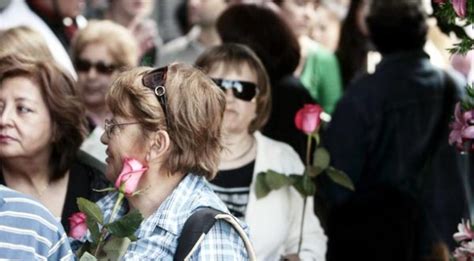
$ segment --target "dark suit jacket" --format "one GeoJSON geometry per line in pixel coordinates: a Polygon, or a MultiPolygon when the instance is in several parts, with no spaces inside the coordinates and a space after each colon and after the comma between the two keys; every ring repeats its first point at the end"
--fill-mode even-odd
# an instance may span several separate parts
{"type": "MultiPolygon", "coordinates": [[[[453,247],[452,234],[456,231],[457,223],[463,218],[467,217],[466,205],[460,171],[458,154],[454,148],[448,145],[449,123],[461,86],[454,79],[431,64],[427,55],[422,50],[395,54],[384,57],[374,74],[365,76],[354,83],[338,104],[323,141],[330,153],[333,166],[346,172],[355,183],[357,193],[366,193],[384,184],[396,187],[412,195],[420,201],[441,238],[453,247]]],[[[334,206],[352,196],[350,192],[329,184],[326,193],[334,206]]]]}

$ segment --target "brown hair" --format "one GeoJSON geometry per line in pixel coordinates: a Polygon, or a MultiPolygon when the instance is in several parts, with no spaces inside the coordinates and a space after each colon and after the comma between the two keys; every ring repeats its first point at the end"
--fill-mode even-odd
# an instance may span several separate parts
{"type": "Polygon", "coordinates": [[[74,38],[71,45],[71,56],[73,61],[77,60],[82,51],[90,44],[95,43],[99,43],[105,45],[110,53],[114,61],[116,66],[123,70],[128,69],[137,65],[139,57],[138,56],[138,46],[132,35],[127,28],[111,21],[105,20],[101,21],[93,20],[88,22],[87,26],[78,32],[74,38]]]}
{"type": "Polygon", "coordinates": [[[53,59],[52,55],[43,36],[38,32],[29,27],[25,26],[19,26],[8,29],[4,31],[0,31],[0,57],[2,57],[13,54],[17,56],[25,56],[30,58],[39,60],[44,59],[53,59]]]}
{"type": "Polygon", "coordinates": [[[277,14],[269,8],[252,4],[236,4],[227,8],[219,17],[216,25],[219,35],[224,43],[231,43],[229,42],[244,44],[251,48],[257,55],[264,65],[270,78],[271,83],[275,83],[285,76],[293,74],[299,63],[300,57],[300,47],[295,35],[287,23],[277,14]]]}
{"type": "Polygon", "coordinates": [[[257,117],[250,123],[248,131],[251,134],[263,127],[267,121],[269,117],[271,109],[271,92],[269,79],[267,74],[265,68],[255,53],[249,48],[244,45],[230,43],[214,47],[207,50],[196,59],[196,66],[202,69],[204,73],[208,73],[215,68],[215,66],[222,64],[226,71],[233,69],[239,71],[241,65],[246,64],[250,69],[256,73],[258,90],[256,101],[256,111],[257,117]]]}
{"type": "Polygon", "coordinates": [[[51,117],[52,121],[52,153],[49,162],[52,171],[50,179],[55,180],[64,176],[71,166],[76,157],[76,154],[87,133],[84,108],[76,91],[73,79],[66,73],[52,60],[42,61],[9,55],[0,59],[0,83],[6,79],[16,77],[25,77],[31,80],[38,85],[51,117]]]}
{"type": "Polygon", "coordinates": [[[204,176],[208,179],[212,179],[216,175],[221,149],[221,124],[225,107],[225,95],[205,74],[191,66],[179,63],[175,63],[168,66],[167,79],[165,84],[167,100],[169,126],[166,125],[166,120],[161,106],[153,91],[142,85],[142,76],[152,70],[147,67],[140,67],[119,74],[112,84],[106,99],[107,104],[114,115],[118,115],[133,118],[142,123],[142,129],[151,132],[166,128],[171,140],[170,148],[162,167],[171,174],[179,172],[204,176]]]}

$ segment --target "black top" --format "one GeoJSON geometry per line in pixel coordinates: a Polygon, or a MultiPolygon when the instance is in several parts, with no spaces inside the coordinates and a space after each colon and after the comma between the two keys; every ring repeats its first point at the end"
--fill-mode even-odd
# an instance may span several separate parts
{"type": "Polygon", "coordinates": [[[254,169],[255,161],[253,161],[243,166],[235,169],[219,171],[216,177],[211,182],[211,186],[214,191],[226,205],[231,213],[236,217],[241,218],[245,216],[246,209],[248,202],[250,187],[252,181],[254,169]]]}
{"type": "MultiPolygon", "coordinates": [[[[76,161],[70,169],[68,185],[61,218],[61,222],[67,234],[69,231],[69,223],[68,218],[73,214],[80,211],[79,210],[76,202],[77,198],[82,197],[94,202],[106,194],[93,191],[93,189],[103,189],[111,186],[109,182],[105,179],[104,172],[104,168],[100,167],[100,163],[85,153],[81,152],[76,161]]],[[[5,181],[2,173],[0,171],[0,184],[5,185],[5,181]]]]}
{"type": "Polygon", "coordinates": [[[267,123],[264,127],[262,131],[263,134],[273,139],[284,142],[292,146],[302,159],[305,155],[307,138],[303,132],[297,129],[294,123],[294,119],[296,114],[299,109],[303,108],[306,103],[315,103],[308,91],[296,77],[290,75],[284,77],[272,84],[271,93],[272,91],[272,108],[270,116],[267,123]]]}
{"type": "MultiPolygon", "coordinates": [[[[452,235],[461,217],[466,217],[466,211],[457,153],[454,147],[448,145],[449,127],[449,120],[454,109],[454,94],[461,86],[450,76],[442,72],[431,64],[428,57],[423,50],[386,55],[373,74],[365,76],[354,82],[339,102],[323,140],[331,156],[331,165],[345,172],[355,184],[355,193],[364,193],[369,192],[383,185],[390,185],[420,199],[441,237],[449,246],[454,246],[452,235]]],[[[330,183],[322,187],[322,191],[327,190],[333,204],[338,204],[355,195],[351,192],[330,183]]]]}

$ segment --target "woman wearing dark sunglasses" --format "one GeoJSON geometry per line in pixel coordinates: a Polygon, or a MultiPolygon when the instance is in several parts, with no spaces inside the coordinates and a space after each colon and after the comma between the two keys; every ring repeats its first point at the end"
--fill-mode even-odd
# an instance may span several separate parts
{"type": "MultiPolygon", "coordinates": [[[[253,51],[243,45],[237,44],[225,44],[220,46],[209,49],[197,59],[196,64],[200,68],[212,78],[225,94],[226,100],[226,106],[223,122],[223,140],[224,150],[221,151],[218,175],[211,182],[214,190],[226,204],[233,215],[242,219],[249,225],[250,237],[254,245],[258,260],[278,260],[282,257],[288,257],[297,252],[303,199],[294,188],[286,187],[272,192],[264,198],[256,200],[255,187],[256,175],[260,172],[272,169],[278,172],[290,174],[302,173],[304,168],[303,164],[298,155],[289,145],[274,140],[262,135],[259,131],[266,122],[269,116],[271,104],[270,86],[268,77],[262,64],[253,51]]],[[[326,249],[326,238],[310,202],[306,211],[302,250],[299,257],[303,260],[324,260],[326,249]]]]}
{"type": "Polygon", "coordinates": [[[107,108],[105,102],[105,95],[116,73],[125,69],[136,66],[138,62],[138,48],[131,34],[125,27],[110,21],[90,21],[86,27],[79,32],[73,40],[71,52],[74,65],[78,75],[78,85],[81,92],[82,98],[87,110],[87,114],[91,131],[97,126],[104,127],[104,120],[111,115],[107,108]]]}
{"type": "MultiPolygon", "coordinates": [[[[209,78],[200,71],[188,65],[182,64],[172,64],[166,67],[155,69],[141,67],[119,74],[110,87],[106,100],[113,117],[106,121],[105,131],[100,140],[107,145],[107,166],[106,175],[110,182],[116,182],[126,158],[135,158],[148,168],[140,178],[137,189],[143,192],[136,196],[126,196],[126,204],[122,205],[117,213],[121,216],[131,209],[136,209],[145,217],[135,234],[138,239],[129,245],[122,260],[172,260],[184,225],[189,216],[202,207],[208,207],[225,212],[229,212],[205,180],[212,179],[216,173],[221,147],[221,124],[225,103],[224,95],[209,78]]],[[[191,256],[191,260],[249,260],[243,241],[227,222],[217,221],[207,234],[191,256]]],[[[116,201],[117,193],[110,193],[98,202],[107,220],[116,201]]]]}

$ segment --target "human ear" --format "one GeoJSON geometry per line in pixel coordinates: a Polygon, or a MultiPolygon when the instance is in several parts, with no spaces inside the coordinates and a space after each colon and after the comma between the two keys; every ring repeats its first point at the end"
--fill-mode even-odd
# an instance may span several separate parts
{"type": "Polygon", "coordinates": [[[162,130],[159,130],[153,134],[150,140],[149,149],[149,150],[146,156],[147,161],[153,160],[155,159],[162,158],[163,156],[168,150],[170,146],[170,139],[169,135],[166,131],[162,130]]]}

